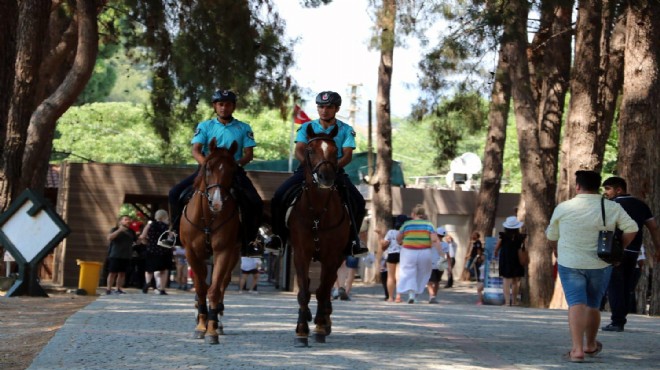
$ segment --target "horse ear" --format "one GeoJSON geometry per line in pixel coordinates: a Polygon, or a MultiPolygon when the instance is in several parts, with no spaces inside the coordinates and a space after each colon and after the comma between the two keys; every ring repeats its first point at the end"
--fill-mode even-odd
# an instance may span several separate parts
{"type": "Polygon", "coordinates": [[[331,130],[330,135],[331,137],[335,137],[338,133],[338,125],[335,124],[334,128],[331,130]]]}
{"type": "Polygon", "coordinates": [[[236,141],[233,141],[229,149],[230,154],[233,156],[236,152],[238,148],[238,145],[236,141]]]}
{"type": "Polygon", "coordinates": [[[210,152],[214,152],[217,148],[217,142],[215,137],[213,137],[210,142],[209,145],[209,150],[210,152]]]}
{"type": "Polygon", "coordinates": [[[307,138],[308,140],[316,136],[316,135],[313,130],[312,126],[311,124],[307,126],[306,132],[307,138]]]}

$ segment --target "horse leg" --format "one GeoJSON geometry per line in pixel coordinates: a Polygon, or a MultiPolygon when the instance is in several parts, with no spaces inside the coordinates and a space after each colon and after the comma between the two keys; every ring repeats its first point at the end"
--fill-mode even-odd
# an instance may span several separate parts
{"type": "Polygon", "coordinates": [[[222,255],[219,253],[214,253],[213,260],[213,269],[211,283],[208,296],[209,304],[209,308],[208,321],[206,331],[206,340],[208,344],[219,344],[219,335],[223,335],[224,331],[221,323],[219,317],[224,310],[224,305],[220,301],[220,294],[221,280],[224,280],[224,270],[221,264],[222,260],[222,255]]]}
{"type": "Polygon", "coordinates": [[[330,335],[332,322],[330,316],[332,312],[331,290],[333,285],[337,278],[337,269],[341,264],[341,260],[339,263],[332,266],[322,265],[321,274],[321,280],[318,289],[316,290],[317,306],[317,312],[314,321],[316,325],[314,331],[314,337],[316,342],[321,343],[325,343],[325,337],[330,335]]]}
{"type": "Polygon", "coordinates": [[[187,256],[190,265],[194,273],[193,277],[193,281],[196,294],[196,306],[197,310],[196,325],[193,335],[193,339],[204,339],[207,325],[208,315],[208,310],[206,300],[208,287],[205,283],[207,271],[206,265],[203,260],[197,258],[192,253],[187,256]]]}
{"type": "Polygon", "coordinates": [[[296,329],[296,337],[293,344],[297,347],[308,347],[309,326],[308,322],[312,320],[311,312],[308,305],[311,298],[311,294],[309,291],[310,280],[309,282],[309,260],[300,261],[302,256],[297,256],[294,254],[296,269],[297,280],[299,287],[297,298],[299,306],[298,317],[296,329]]]}

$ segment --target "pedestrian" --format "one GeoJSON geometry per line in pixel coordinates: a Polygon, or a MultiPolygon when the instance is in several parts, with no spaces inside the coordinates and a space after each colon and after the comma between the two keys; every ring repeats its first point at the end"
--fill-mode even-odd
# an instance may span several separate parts
{"type": "Polygon", "coordinates": [[[140,237],[146,245],[145,262],[145,280],[146,282],[142,288],[142,292],[147,294],[152,278],[156,277],[156,288],[154,292],[161,295],[167,295],[166,289],[168,285],[169,277],[169,271],[172,265],[173,251],[168,245],[163,245],[162,241],[164,240],[169,228],[169,216],[166,210],[160,209],[155,212],[154,221],[148,223],[142,232],[140,237]]]}
{"type": "Polygon", "coordinates": [[[389,301],[389,293],[387,285],[388,276],[387,263],[387,251],[382,251],[381,256],[379,263],[380,280],[383,288],[384,294],[384,301],[389,301]]]}
{"type": "Polygon", "coordinates": [[[559,204],[554,211],[546,231],[549,246],[557,259],[559,274],[568,306],[568,320],[572,345],[571,350],[563,355],[564,359],[573,362],[582,362],[586,356],[595,356],[602,351],[602,343],[596,340],[601,318],[599,310],[600,303],[606,290],[612,269],[610,265],[598,258],[596,241],[599,231],[619,229],[623,231],[622,238],[622,246],[628,246],[635,236],[638,230],[636,223],[624,210],[620,205],[612,201],[604,200],[598,192],[601,178],[598,172],[580,170],[576,172],[576,197],[559,204]],[[603,226],[603,211],[606,215],[606,226],[603,226]]]}
{"type": "Polygon", "coordinates": [[[484,294],[483,296],[484,288],[485,266],[484,262],[485,258],[484,254],[480,254],[482,255],[477,256],[475,260],[479,262],[477,286],[476,284],[478,297],[477,305],[482,305],[484,302],[484,294]]]}
{"type": "Polygon", "coordinates": [[[337,279],[335,283],[335,288],[332,295],[334,299],[338,298],[341,300],[350,301],[351,292],[357,270],[359,266],[359,258],[352,256],[346,256],[344,261],[337,272],[337,279]]]}
{"type": "Polygon", "coordinates": [[[176,272],[175,279],[177,283],[177,289],[186,291],[188,288],[187,280],[188,282],[188,267],[187,260],[185,254],[185,249],[181,246],[176,246],[174,251],[176,272]]]}
{"type": "Polygon", "coordinates": [[[130,265],[130,261],[132,256],[132,247],[136,239],[136,233],[130,228],[131,218],[127,215],[121,215],[118,220],[118,225],[112,229],[106,239],[110,242],[108,257],[108,270],[106,295],[109,295],[113,293],[112,287],[114,282],[117,294],[126,294],[121,288],[124,286],[127,271],[130,265]]]}
{"type": "Polygon", "coordinates": [[[479,267],[478,256],[482,255],[483,251],[483,245],[480,239],[480,232],[474,231],[471,236],[471,241],[470,246],[466,254],[466,260],[465,267],[469,274],[469,279],[474,278],[478,281],[480,281],[479,272],[478,274],[479,267]]]}
{"type": "Polygon", "coordinates": [[[408,303],[412,304],[416,302],[416,296],[424,291],[430,277],[432,268],[431,247],[435,244],[440,242],[434,226],[430,221],[426,220],[427,216],[423,205],[417,204],[413,209],[411,213],[412,220],[406,221],[402,226],[397,237],[397,241],[402,247],[400,253],[400,277],[397,283],[397,292],[408,292],[408,303]]]}
{"type": "Polygon", "coordinates": [[[506,218],[505,222],[503,223],[504,231],[499,234],[499,238],[494,251],[494,256],[499,259],[499,276],[502,277],[503,285],[504,305],[518,305],[520,280],[525,274],[524,266],[520,262],[518,255],[519,249],[523,248],[526,235],[520,232],[520,228],[523,226],[523,222],[519,221],[514,215],[506,218]]]}
{"type": "MultiPolygon", "coordinates": [[[[364,198],[345,172],[344,167],[351,163],[353,152],[356,146],[355,139],[356,134],[352,127],[336,118],[342,102],[341,96],[337,93],[332,91],[323,91],[317,95],[316,102],[319,119],[306,122],[298,129],[296,138],[295,155],[301,164],[305,162],[307,143],[307,128],[311,127],[315,134],[330,134],[334,129],[338,130],[334,140],[336,144],[338,158],[336,183],[341,196],[347,207],[351,221],[350,240],[344,252],[346,255],[361,256],[369,252],[360,241],[359,234],[366,211],[364,198]]],[[[275,192],[271,202],[271,215],[273,222],[273,231],[280,237],[284,246],[288,237],[288,232],[285,225],[286,206],[284,197],[292,188],[305,182],[305,169],[300,165],[290,178],[285,181],[275,192]]]]}
{"type": "Polygon", "coordinates": [[[401,298],[400,293],[396,288],[399,277],[400,271],[399,267],[400,263],[400,255],[401,247],[397,240],[399,230],[404,223],[409,220],[408,216],[401,214],[396,217],[394,221],[393,229],[388,230],[381,241],[381,248],[383,248],[387,254],[387,259],[386,263],[387,269],[387,285],[389,302],[401,303],[401,298]]]}
{"type": "Polygon", "coordinates": [[[656,251],[656,260],[660,259],[660,233],[651,210],[645,202],[628,194],[626,181],[620,177],[609,177],[602,184],[605,197],[621,205],[626,212],[636,223],[639,230],[630,244],[626,247],[621,263],[613,267],[607,293],[611,311],[611,322],[602,328],[603,331],[622,332],[627,322],[626,318],[629,311],[629,302],[635,294],[635,288],[639,278],[634,275],[643,239],[643,226],[647,227],[656,251]]]}
{"type": "MultiPolygon", "coordinates": [[[[233,115],[236,108],[237,96],[230,90],[216,90],[211,98],[216,117],[199,123],[191,140],[193,157],[200,166],[204,165],[206,156],[209,152],[209,145],[214,138],[218,147],[229,149],[235,142],[238,147],[234,156],[238,166],[233,183],[232,190],[236,195],[241,215],[242,254],[245,255],[251,250],[248,244],[256,239],[261,220],[263,202],[246,173],[243,167],[253,160],[253,149],[257,145],[252,129],[250,125],[237,119],[233,115]]],[[[195,172],[170,189],[168,197],[172,220],[171,227],[171,236],[162,243],[171,247],[175,245],[179,228],[181,213],[183,208],[180,199],[185,190],[191,186],[197,176],[198,171],[195,172]]]]}
{"type": "Polygon", "coordinates": [[[447,233],[443,239],[446,244],[446,250],[449,256],[449,264],[448,275],[447,274],[448,279],[446,284],[443,288],[452,288],[454,280],[453,268],[455,265],[455,258],[457,247],[456,243],[451,235],[447,233]]]}
{"type": "Polygon", "coordinates": [[[239,280],[239,288],[238,292],[242,293],[243,290],[248,291],[253,294],[257,294],[257,286],[259,278],[259,271],[262,263],[261,258],[257,257],[252,257],[242,256],[241,259],[241,274],[239,280]],[[248,279],[251,277],[250,287],[248,289],[248,279]]]}
{"type": "MultiPolygon", "coordinates": [[[[432,270],[427,286],[429,294],[429,304],[437,304],[438,302],[436,297],[439,289],[439,285],[444,271],[444,264],[446,264],[449,257],[447,250],[442,248],[442,242],[434,244],[431,249],[431,256],[432,270]]],[[[436,231],[440,240],[445,236],[446,232],[444,227],[438,227],[436,231]]]]}

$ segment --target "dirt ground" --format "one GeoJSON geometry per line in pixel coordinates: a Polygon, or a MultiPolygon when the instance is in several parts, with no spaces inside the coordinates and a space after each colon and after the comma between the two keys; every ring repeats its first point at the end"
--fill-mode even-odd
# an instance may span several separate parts
{"type": "Polygon", "coordinates": [[[49,292],[49,297],[8,297],[0,296],[0,369],[16,369],[20,370],[28,368],[34,358],[49,341],[64,323],[68,317],[95,300],[96,296],[79,296],[67,293],[57,293],[49,292]]]}

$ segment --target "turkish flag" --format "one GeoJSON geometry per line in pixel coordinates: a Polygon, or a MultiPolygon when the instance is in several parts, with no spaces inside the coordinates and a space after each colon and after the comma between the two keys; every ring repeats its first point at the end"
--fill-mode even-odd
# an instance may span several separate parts
{"type": "Polygon", "coordinates": [[[293,113],[294,123],[297,124],[302,124],[311,120],[301,108],[297,105],[295,105],[294,108],[293,113]]]}

